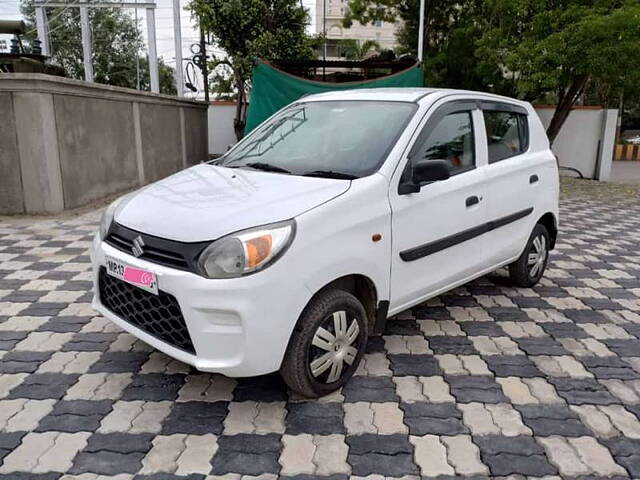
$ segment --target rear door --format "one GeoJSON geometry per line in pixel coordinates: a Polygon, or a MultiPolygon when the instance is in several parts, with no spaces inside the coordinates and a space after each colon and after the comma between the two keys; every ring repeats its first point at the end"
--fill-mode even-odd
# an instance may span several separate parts
{"type": "Polygon", "coordinates": [[[422,123],[418,135],[407,156],[396,171],[390,185],[389,195],[392,211],[391,311],[397,311],[479,271],[487,260],[483,257],[485,237],[482,233],[486,220],[486,205],[483,199],[486,193],[484,165],[479,159],[477,136],[483,134],[480,111],[475,101],[458,101],[442,102],[422,123]],[[444,159],[450,164],[450,179],[423,184],[419,192],[404,194],[399,193],[398,184],[410,174],[412,164],[419,159],[444,159]]]}
{"type": "Polygon", "coordinates": [[[543,177],[542,166],[545,160],[543,156],[529,152],[529,124],[528,111],[519,105],[490,101],[481,101],[481,105],[486,141],[486,151],[479,154],[487,156],[487,211],[491,227],[487,235],[487,258],[491,266],[503,263],[520,255],[530,234],[537,217],[536,206],[540,194],[543,177]]]}

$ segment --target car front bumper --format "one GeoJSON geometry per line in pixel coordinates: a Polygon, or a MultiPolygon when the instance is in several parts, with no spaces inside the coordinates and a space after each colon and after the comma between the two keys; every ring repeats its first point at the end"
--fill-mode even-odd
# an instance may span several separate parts
{"type": "Polygon", "coordinates": [[[93,266],[94,294],[92,306],[107,319],[159,350],[202,371],[219,373],[234,377],[241,377],[265,374],[278,370],[282,361],[290,335],[303,308],[311,297],[311,293],[302,281],[287,273],[286,255],[272,266],[253,275],[231,279],[207,279],[196,274],[167,267],[136,258],[104,242],[96,235],[93,242],[91,254],[93,266]],[[132,266],[154,272],[157,277],[158,289],[174,296],[179,304],[187,329],[195,350],[193,354],[172,345],[145,331],[109,310],[101,301],[99,291],[99,269],[105,265],[106,255],[132,266]]]}

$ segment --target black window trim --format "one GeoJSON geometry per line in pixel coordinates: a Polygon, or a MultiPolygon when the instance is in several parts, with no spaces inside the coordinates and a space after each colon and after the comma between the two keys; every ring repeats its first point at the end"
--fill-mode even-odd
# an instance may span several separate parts
{"type": "MultiPolygon", "coordinates": [[[[468,112],[470,116],[472,135],[474,160],[474,164],[470,166],[464,167],[455,172],[451,172],[451,177],[477,169],[477,140],[475,136],[475,123],[473,117],[473,111],[478,110],[479,106],[477,100],[467,99],[450,101],[438,107],[433,114],[431,114],[420,130],[407,155],[407,161],[404,167],[398,186],[410,180],[411,171],[417,152],[430,133],[432,128],[445,117],[450,114],[462,112],[468,112]]],[[[423,186],[430,182],[420,184],[423,186]]]]}
{"type": "MultiPolygon", "coordinates": [[[[487,164],[491,165],[523,155],[529,151],[530,143],[530,132],[528,116],[529,116],[529,112],[524,107],[510,103],[495,101],[482,100],[478,102],[482,111],[515,113],[524,116],[525,124],[524,135],[525,133],[525,141],[520,151],[498,160],[491,160],[487,151],[487,164]]],[[[486,137],[488,138],[486,125],[486,121],[484,127],[486,137]]],[[[520,130],[520,126],[518,124],[518,130],[520,130]]]]}

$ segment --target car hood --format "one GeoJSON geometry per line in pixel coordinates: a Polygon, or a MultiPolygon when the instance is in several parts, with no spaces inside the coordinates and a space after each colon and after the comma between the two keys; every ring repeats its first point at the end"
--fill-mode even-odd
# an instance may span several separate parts
{"type": "Polygon", "coordinates": [[[241,169],[232,169],[206,164],[200,164],[163,179],[134,193],[119,205],[115,213],[115,222],[137,231],[168,239],[187,242],[209,241],[239,230],[292,218],[342,194],[350,188],[350,181],[323,178],[305,177],[241,169]]]}

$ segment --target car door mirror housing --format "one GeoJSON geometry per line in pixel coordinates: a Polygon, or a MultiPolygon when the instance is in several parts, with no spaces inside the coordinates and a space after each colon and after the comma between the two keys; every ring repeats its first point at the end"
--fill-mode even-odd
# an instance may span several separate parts
{"type": "Polygon", "coordinates": [[[449,163],[445,160],[428,160],[424,159],[416,162],[413,166],[411,173],[411,180],[400,183],[398,192],[400,195],[420,192],[422,184],[449,179],[450,175],[449,163]]]}
{"type": "Polygon", "coordinates": [[[420,184],[427,182],[439,181],[448,179],[450,175],[449,163],[445,160],[424,160],[424,159],[416,162],[413,168],[413,182],[420,184]]]}

